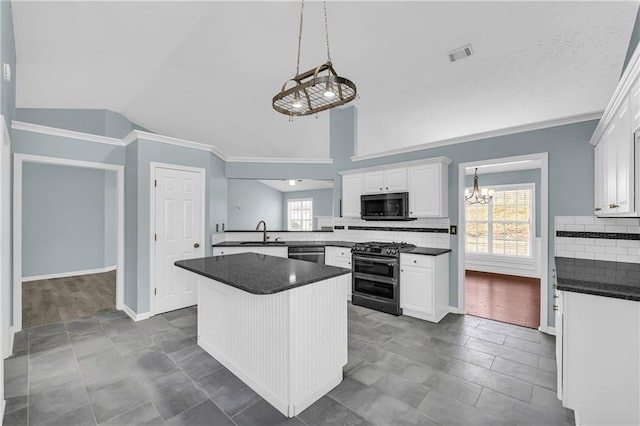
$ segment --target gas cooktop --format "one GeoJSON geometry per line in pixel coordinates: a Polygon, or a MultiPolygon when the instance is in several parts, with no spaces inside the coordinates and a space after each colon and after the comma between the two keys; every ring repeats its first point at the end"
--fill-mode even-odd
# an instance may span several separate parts
{"type": "Polygon", "coordinates": [[[403,242],[364,242],[362,243],[357,243],[353,246],[352,251],[353,253],[364,254],[370,254],[390,256],[398,256],[401,249],[412,248],[416,245],[403,242]]]}

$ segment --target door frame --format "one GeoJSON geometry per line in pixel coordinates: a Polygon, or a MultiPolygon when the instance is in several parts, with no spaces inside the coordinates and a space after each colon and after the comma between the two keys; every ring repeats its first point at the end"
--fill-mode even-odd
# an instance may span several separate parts
{"type": "Polygon", "coordinates": [[[150,316],[156,315],[156,306],[154,294],[155,284],[155,270],[156,262],[155,241],[154,237],[156,225],[156,195],[154,182],[157,168],[160,168],[199,173],[202,179],[201,192],[202,201],[201,206],[202,223],[201,227],[202,243],[203,251],[205,251],[206,237],[206,169],[166,163],[154,162],[150,162],[150,197],[149,220],[149,265],[150,269],[149,280],[149,284],[150,316]]]}
{"type": "Polygon", "coordinates": [[[23,166],[24,162],[95,169],[116,172],[116,199],[117,213],[116,226],[117,230],[116,283],[116,309],[122,310],[124,306],[124,281],[125,277],[124,270],[125,266],[124,247],[124,220],[125,210],[124,205],[125,201],[124,192],[124,166],[118,165],[54,157],[15,153],[14,158],[13,183],[13,329],[14,333],[22,329],[22,209],[23,191],[23,166]]]}
{"type": "Polygon", "coordinates": [[[540,325],[538,330],[554,335],[556,330],[548,325],[548,290],[549,282],[548,278],[549,270],[549,196],[548,173],[548,152],[543,152],[518,156],[498,158],[463,163],[459,163],[458,178],[458,228],[460,237],[458,241],[458,304],[457,311],[465,315],[465,239],[466,231],[465,204],[462,198],[464,194],[465,184],[466,168],[523,161],[539,161],[539,166],[532,169],[539,169],[541,174],[541,198],[540,203],[541,211],[540,216],[541,247],[540,304],[540,325]]]}

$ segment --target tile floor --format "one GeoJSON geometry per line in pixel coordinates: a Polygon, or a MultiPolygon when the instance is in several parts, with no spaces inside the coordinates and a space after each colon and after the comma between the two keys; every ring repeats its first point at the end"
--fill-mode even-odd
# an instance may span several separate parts
{"type": "Polygon", "coordinates": [[[554,338],[533,330],[468,316],[449,315],[438,324],[389,315],[349,305],[349,358],[343,382],[294,419],[287,419],[196,345],[196,307],[169,313],[135,323],[121,312],[113,311],[77,320],[28,329],[16,335],[14,355],[5,361],[5,395],[7,403],[4,425],[283,425],[506,425],[510,424],[563,425],[573,424],[573,412],[562,408],[555,396],[554,338]]]}

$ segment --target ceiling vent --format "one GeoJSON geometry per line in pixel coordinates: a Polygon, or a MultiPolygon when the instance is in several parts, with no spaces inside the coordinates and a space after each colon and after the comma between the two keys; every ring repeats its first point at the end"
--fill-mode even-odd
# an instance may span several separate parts
{"type": "Polygon", "coordinates": [[[473,52],[470,44],[465,46],[458,49],[452,51],[448,53],[449,59],[452,62],[454,62],[472,55],[473,52]]]}

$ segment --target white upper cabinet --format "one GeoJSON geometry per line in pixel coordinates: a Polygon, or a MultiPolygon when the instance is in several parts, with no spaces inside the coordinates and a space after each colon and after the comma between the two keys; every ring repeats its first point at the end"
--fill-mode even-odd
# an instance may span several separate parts
{"type": "Polygon", "coordinates": [[[605,128],[595,149],[595,166],[594,175],[595,179],[594,196],[595,203],[594,208],[595,214],[599,216],[638,216],[635,204],[635,169],[636,165],[633,134],[632,129],[632,115],[630,105],[630,96],[625,96],[605,128]]]}
{"type": "Polygon", "coordinates": [[[408,192],[409,204],[409,216],[413,218],[448,217],[448,165],[452,161],[445,157],[440,157],[424,160],[392,164],[390,168],[386,169],[379,167],[349,171],[342,175],[342,217],[360,217],[360,195],[369,194],[408,192]]]}
{"type": "Polygon", "coordinates": [[[407,190],[407,173],[406,168],[398,168],[396,169],[382,170],[364,173],[364,194],[383,193],[402,192],[407,190]]]}
{"type": "Polygon", "coordinates": [[[407,185],[409,193],[409,215],[412,217],[448,217],[448,166],[441,162],[428,164],[409,167],[407,169],[407,185]]]}
{"type": "Polygon", "coordinates": [[[636,50],[619,81],[618,85],[591,138],[591,144],[595,145],[594,160],[594,212],[597,216],[608,217],[640,217],[640,208],[637,191],[640,191],[640,147],[637,146],[635,133],[640,130],[640,48],[636,50]]]}
{"type": "Polygon", "coordinates": [[[342,217],[360,217],[360,210],[361,206],[360,201],[360,197],[363,192],[363,184],[364,176],[361,174],[354,174],[350,175],[346,175],[342,177],[342,217]]]}

